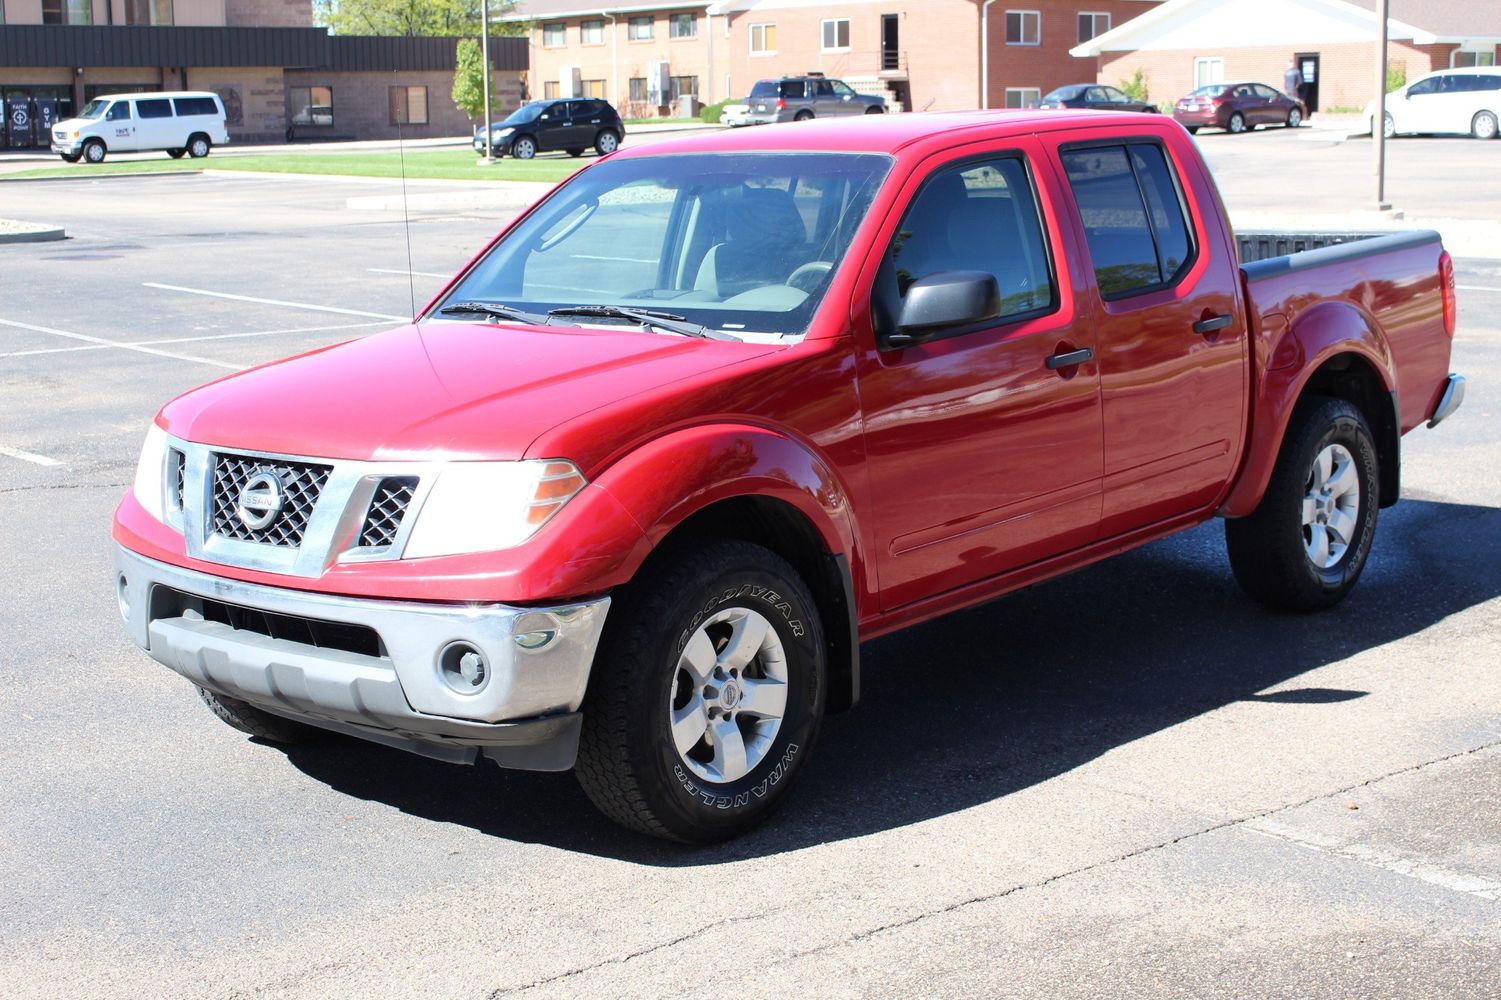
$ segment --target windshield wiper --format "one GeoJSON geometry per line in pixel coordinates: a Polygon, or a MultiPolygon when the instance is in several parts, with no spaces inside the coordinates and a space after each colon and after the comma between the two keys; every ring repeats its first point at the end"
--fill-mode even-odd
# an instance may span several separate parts
{"type": "Polygon", "coordinates": [[[468,314],[483,315],[498,319],[520,322],[530,325],[548,325],[548,317],[543,315],[526,311],[506,304],[477,301],[463,301],[446,306],[437,311],[441,314],[450,315],[468,314]]]}
{"type": "Polygon", "coordinates": [[[687,320],[682,316],[662,311],[607,305],[580,305],[551,309],[548,316],[583,316],[626,319],[646,327],[703,339],[734,341],[740,341],[738,337],[687,320]]]}

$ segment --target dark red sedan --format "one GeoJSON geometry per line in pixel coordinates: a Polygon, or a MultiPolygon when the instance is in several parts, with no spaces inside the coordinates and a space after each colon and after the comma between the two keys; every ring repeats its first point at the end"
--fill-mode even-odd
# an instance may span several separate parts
{"type": "Polygon", "coordinates": [[[1192,134],[1204,127],[1217,127],[1232,133],[1240,133],[1254,129],[1257,125],[1272,124],[1298,127],[1307,114],[1307,109],[1303,102],[1264,84],[1252,82],[1233,82],[1202,86],[1176,102],[1173,115],[1192,134]]]}

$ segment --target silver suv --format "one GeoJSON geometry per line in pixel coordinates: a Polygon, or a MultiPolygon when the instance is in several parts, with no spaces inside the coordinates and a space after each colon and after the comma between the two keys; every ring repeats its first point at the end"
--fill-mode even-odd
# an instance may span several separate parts
{"type": "Polygon", "coordinates": [[[760,80],[755,84],[747,101],[748,112],[744,119],[748,125],[804,120],[820,117],[884,113],[885,105],[884,98],[859,94],[841,80],[829,79],[817,73],[799,76],[760,80]]]}

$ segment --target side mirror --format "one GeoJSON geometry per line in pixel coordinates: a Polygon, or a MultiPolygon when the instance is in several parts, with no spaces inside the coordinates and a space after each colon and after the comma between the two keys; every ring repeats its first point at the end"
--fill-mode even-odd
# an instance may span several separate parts
{"type": "Polygon", "coordinates": [[[888,347],[900,347],[915,344],[945,329],[966,326],[998,318],[1001,310],[1000,294],[996,280],[991,273],[978,271],[948,271],[928,275],[913,283],[907,290],[897,321],[897,331],[884,338],[888,347]]]}

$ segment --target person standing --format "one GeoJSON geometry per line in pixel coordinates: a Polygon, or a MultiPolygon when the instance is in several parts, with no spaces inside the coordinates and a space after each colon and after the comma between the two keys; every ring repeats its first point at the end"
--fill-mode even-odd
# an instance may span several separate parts
{"type": "Polygon", "coordinates": [[[1295,57],[1289,57],[1284,74],[1284,84],[1283,91],[1290,96],[1298,100],[1302,100],[1301,88],[1303,83],[1302,76],[1295,57]]]}

